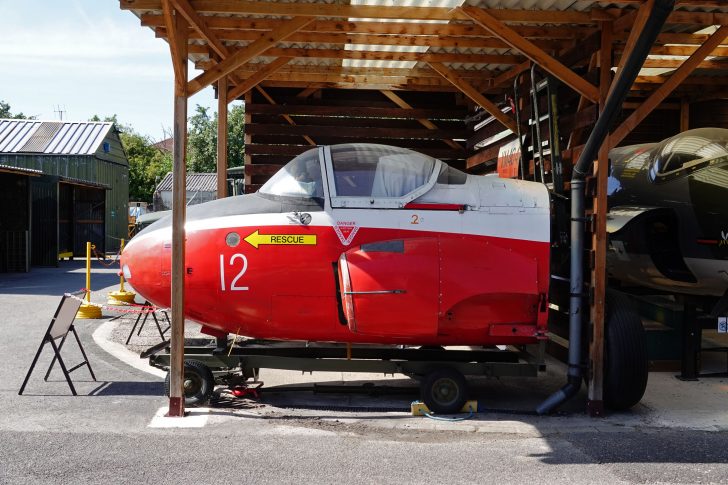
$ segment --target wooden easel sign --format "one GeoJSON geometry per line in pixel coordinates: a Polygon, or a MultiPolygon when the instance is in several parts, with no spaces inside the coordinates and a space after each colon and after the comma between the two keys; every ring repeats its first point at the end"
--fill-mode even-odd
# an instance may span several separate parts
{"type": "Polygon", "coordinates": [[[54,353],[53,359],[43,379],[46,381],[57,360],[62,370],[73,396],[77,395],[70,376],[71,372],[84,366],[88,367],[92,379],[96,382],[96,379],[84,349],[73,325],[77,313],[82,301],[82,297],[86,293],[82,291],[75,294],[65,294],[62,299],[44,335],[41,343],[20,389],[18,394],[22,395],[31,375],[46,344],[50,344],[54,353]],[[73,334],[84,359],[81,363],[68,370],[61,356],[61,351],[69,333],[73,334]]]}

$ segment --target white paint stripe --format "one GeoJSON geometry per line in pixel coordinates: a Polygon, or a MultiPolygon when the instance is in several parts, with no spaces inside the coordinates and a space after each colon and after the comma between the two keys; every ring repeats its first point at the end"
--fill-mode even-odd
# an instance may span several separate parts
{"type": "Polygon", "coordinates": [[[142,359],[136,354],[127,349],[124,345],[111,341],[110,337],[117,322],[113,321],[107,321],[97,328],[92,335],[94,341],[105,351],[118,359],[124,363],[137,369],[161,378],[166,376],[165,372],[150,366],[146,360],[142,359]]]}
{"type": "MultiPolygon", "coordinates": [[[[466,211],[461,214],[449,211],[352,209],[334,209],[331,214],[326,212],[312,212],[312,222],[308,227],[333,227],[338,220],[355,222],[359,228],[390,229],[400,229],[421,232],[434,232],[486,236],[542,242],[550,242],[550,218],[546,209],[538,208],[492,207],[489,212],[481,211],[466,211]],[[416,225],[410,223],[414,214],[419,215],[421,223],[416,225]]],[[[258,214],[238,215],[197,220],[187,223],[186,231],[194,231],[244,227],[259,228],[269,226],[282,226],[291,225],[289,214],[258,214]]],[[[171,234],[171,229],[166,228],[161,230],[171,234]]],[[[148,237],[160,234],[153,232],[148,237]]]]}
{"type": "Polygon", "coordinates": [[[149,428],[203,428],[207,423],[210,411],[210,408],[194,408],[186,409],[186,415],[183,417],[167,417],[168,407],[163,407],[158,410],[148,425],[149,428]]]}

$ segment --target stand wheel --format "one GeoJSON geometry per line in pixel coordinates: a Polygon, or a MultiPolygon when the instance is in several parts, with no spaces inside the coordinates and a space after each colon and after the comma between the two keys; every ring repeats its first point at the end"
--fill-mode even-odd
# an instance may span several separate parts
{"type": "Polygon", "coordinates": [[[615,291],[607,291],[607,297],[605,331],[604,401],[606,406],[614,410],[626,410],[638,403],[644,395],[648,378],[648,363],[646,338],[641,319],[633,307],[630,299],[625,295],[615,291]]]}
{"type": "Polygon", "coordinates": [[[467,399],[467,384],[463,375],[459,372],[450,368],[444,367],[434,370],[426,375],[420,385],[421,399],[432,412],[443,414],[450,414],[460,412],[467,399]]]}
{"type": "MultiPolygon", "coordinates": [[[[185,405],[192,407],[202,405],[209,401],[214,389],[215,384],[214,377],[210,369],[204,363],[194,360],[186,360],[184,363],[184,371],[183,386],[185,405]]],[[[170,396],[170,373],[168,372],[165,378],[165,395],[170,396]]]]}

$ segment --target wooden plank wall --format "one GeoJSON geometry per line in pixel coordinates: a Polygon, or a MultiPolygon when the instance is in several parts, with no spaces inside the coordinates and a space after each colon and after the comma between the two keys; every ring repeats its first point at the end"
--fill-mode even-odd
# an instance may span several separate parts
{"type": "Polygon", "coordinates": [[[467,151],[465,147],[467,106],[463,96],[453,92],[438,93],[395,91],[412,109],[401,108],[379,90],[320,89],[309,94],[300,89],[267,87],[264,94],[254,89],[246,106],[246,113],[251,119],[246,125],[246,134],[250,141],[246,145],[246,192],[253,192],[284,164],[297,155],[317,145],[348,143],[379,143],[409,148],[441,159],[459,168],[464,168],[467,151]],[[443,140],[460,140],[461,149],[454,148],[443,140]],[[429,126],[417,120],[429,120],[435,127],[429,126]]]}
{"type": "MultiPolygon", "coordinates": [[[[618,146],[623,146],[660,141],[680,133],[680,99],[669,98],[642,121],[618,146]]],[[[504,129],[498,123],[492,123],[476,131],[472,130],[477,123],[483,119],[472,115],[467,124],[470,130],[466,147],[473,152],[467,163],[469,170],[474,173],[486,173],[494,171],[499,146],[516,138],[512,135],[483,148],[475,149],[476,144],[488,139],[504,129]]],[[[728,128],[728,100],[712,100],[710,101],[699,101],[690,103],[689,129],[705,127],[728,128]]],[[[597,112],[589,107],[577,115],[571,105],[565,103],[560,105],[560,128],[563,148],[573,128],[578,127],[584,129],[583,143],[596,120],[597,112]]],[[[633,112],[633,108],[640,100],[626,102],[614,125],[617,126],[633,112]]]]}

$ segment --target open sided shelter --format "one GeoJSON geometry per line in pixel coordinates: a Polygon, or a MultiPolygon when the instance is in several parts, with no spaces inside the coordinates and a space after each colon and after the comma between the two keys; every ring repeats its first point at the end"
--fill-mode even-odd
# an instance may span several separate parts
{"type": "MultiPolygon", "coordinates": [[[[556,79],[559,102],[535,100],[559,109],[559,134],[547,146],[550,153],[560,152],[568,168],[583,150],[583,136],[596,122],[608,96],[614,71],[620,71],[639,40],[656,4],[674,6],[622,108],[622,116],[600,151],[593,205],[593,335],[590,395],[594,410],[600,408],[605,269],[607,155],[610,147],[623,143],[631,133],[653,126],[644,136],[662,140],[667,118],[681,131],[691,125],[690,107],[708,100],[721,120],[727,107],[714,101],[723,98],[726,80],[724,40],[728,34],[728,6],[722,0],[619,0],[488,0],[424,2],[365,0],[337,3],[323,1],[121,0],[122,8],[131,10],[148,26],[169,42],[175,74],[175,175],[178,187],[184,187],[184,132],[188,97],[211,85],[217,86],[219,106],[218,184],[224,184],[227,103],[242,96],[246,102],[246,189],[255,190],[283,161],[315,144],[355,141],[376,141],[428,151],[442,150],[447,161],[476,171],[490,168],[502,143],[542,121],[533,106],[527,116],[521,117],[529,91],[540,91],[540,81],[521,76],[536,65],[541,76],[556,79]],[[187,74],[188,59],[205,71],[191,80],[187,74]],[[670,113],[650,122],[649,117],[657,108],[670,113]]],[[[177,210],[173,234],[173,326],[180,340],[183,323],[184,192],[175,196],[177,210]]],[[[173,341],[172,389],[181,389],[181,340],[173,341]]],[[[522,174],[526,178],[544,166],[540,137],[522,174]]],[[[181,413],[179,394],[173,394],[169,409],[181,413]]]]}

